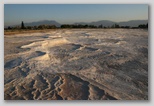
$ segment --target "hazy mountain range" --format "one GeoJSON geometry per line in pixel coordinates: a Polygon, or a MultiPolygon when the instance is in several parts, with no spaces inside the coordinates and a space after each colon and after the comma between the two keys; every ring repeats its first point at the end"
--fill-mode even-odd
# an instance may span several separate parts
{"type": "Polygon", "coordinates": [[[25,26],[33,26],[46,25],[56,25],[58,27],[62,26],[61,25],[61,24],[53,20],[43,20],[41,21],[34,22],[28,23],[24,23],[25,26]]]}
{"type": "MultiPolygon", "coordinates": [[[[82,22],[77,22],[72,24],[78,24],[87,25],[85,24],[89,25],[93,25],[97,26],[102,25],[108,27],[108,26],[112,26],[113,24],[117,24],[121,26],[125,26],[136,27],[141,24],[147,24],[148,22],[148,20],[135,20],[120,22],[115,22],[107,20],[100,20],[102,21],[88,22],[90,23],[82,22]]],[[[56,25],[58,27],[62,26],[61,25],[61,24],[53,20],[42,20],[44,21],[39,21],[27,23],[24,23],[25,26],[31,26],[46,25],[56,25]]],[[[21,26],[19,25],[12,25],[15,26],[21,26]]]]}
{"type": "Polygon", "coordinates": [[[117,24],[121,26],[125,26],[136,27],[141,24],[147,24],[148,22],[148,20],[134,20],[122,22],[115,22],[107,20],[102,20],[100,21],[99,21],[87,23],[82,22],[76,23],[74,24],[80,24],[85,25],[85,24],[99,26],[100,25],[107,26],[105,27],[111,26],[115,24],[117,24]]]}

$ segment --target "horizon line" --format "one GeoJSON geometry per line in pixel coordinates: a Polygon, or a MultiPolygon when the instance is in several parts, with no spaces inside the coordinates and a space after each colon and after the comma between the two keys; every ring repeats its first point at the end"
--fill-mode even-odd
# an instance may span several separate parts
{"type": "MultiPolygon", "coordinates": [[[[82,22],[84,21],[80,22],[73,22],[68,25],[79,23],[87,23],[88,24],[89,23],[103,21],[109,21],[117,23],[123,22],[136,21],[149,20],[147,19],[137,19],[125,21],[118,21],[106,20],[107,19],[103,20],[94,21],[86,22],[82,22]]],[[[54,21],[60,24],[60,25],[67,24],[69,23],[62,23],[64,24],[57,22],[59,21],[53,20],[43,19],[45,20],[33,21],[29,22],[25,22],[23,21],[23,22],[27,24],[27,23],[31,23],[45,21],[54,21]]],[[[4,27],[13,26],[17,26],[21,24],[6,25],[4,23],[4,27]]],[[[22,21],[21,21],[21,22],[22,22],[22,21]]]]}

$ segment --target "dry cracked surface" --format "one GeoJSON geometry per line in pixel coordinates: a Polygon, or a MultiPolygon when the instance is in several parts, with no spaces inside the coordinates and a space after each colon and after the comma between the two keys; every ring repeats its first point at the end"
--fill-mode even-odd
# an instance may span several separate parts
{"type": "Polygon", "coordinates": [[[148,100],[148,31],[140,29],[64,29],[43,33],[31,33],[11,35],[4,36],[4,95],[4,100],[148,100]]]}

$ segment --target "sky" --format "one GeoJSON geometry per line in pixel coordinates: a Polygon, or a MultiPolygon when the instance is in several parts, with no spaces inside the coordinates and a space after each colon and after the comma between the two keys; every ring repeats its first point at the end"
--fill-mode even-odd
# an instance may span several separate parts
{"type": "Polygon", "coordinates": [[[133,20],[147,20],[148,18],[148,5],[146,4],[4,4],[4,26],[15,25],[17,25],[21,23],[21,21],[24,21],[24,23],[46,20],[54,20],[61,24],[71,24],[77,22],[91,22],[103,20],[108,20],[116,22],[126,21],[133,20]]]}

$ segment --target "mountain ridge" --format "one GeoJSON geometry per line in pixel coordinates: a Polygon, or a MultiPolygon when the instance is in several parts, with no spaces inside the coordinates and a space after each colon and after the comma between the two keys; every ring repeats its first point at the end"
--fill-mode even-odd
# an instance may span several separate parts
{"type": "MultiPolygon", "coordinates": [[[[106,27],[110,26],[108,27],[110,27],[115,24],[117,24],[121,26],[125,26],[136,27],[141,24],[147,24],[148,22],[148,20],[132,20],[126,21],[116,22],[108,20],[98,20],[100,21],[86,22],[76,22],[71,25],[75,25],[79,24],[83,25],[87,25],[85,24],[90,25],[92,25],[97,26],[102,25],[106,27]]],[[[36,21],[32,22],[24,23],[25,26],[32,26],[47,25],[54,25],[58,27],[62,26],[60,25],[63,25],[58,22],[54,20],[39,20],[41,21],[36,21]]],[[[17,25],[10,25],[13,26],[21,26],[19,24],[17,25]]],[[[7,27],[9,26],[4,26],[7,27]]]]}
{"type": "MultiPolygon", "coordinates": [[[[97,21],[88,23],[81,24],[84,22],[80,23],[80,21],[79,24],[85,25],[85,24],[98,26],[101,25],[105,26],[106,27],[110,26],[110,27],[115,24],[117,24],[121,26],[125,26],[136,27],[141,24],[147,24],[148,22],[148,20],[134,20],[126,21],[116,22],[108,20],[99,20],[101,21],[97,21]]],[[[78,24],[78,23],[74,23],[77,24],[78,24]]]]}

